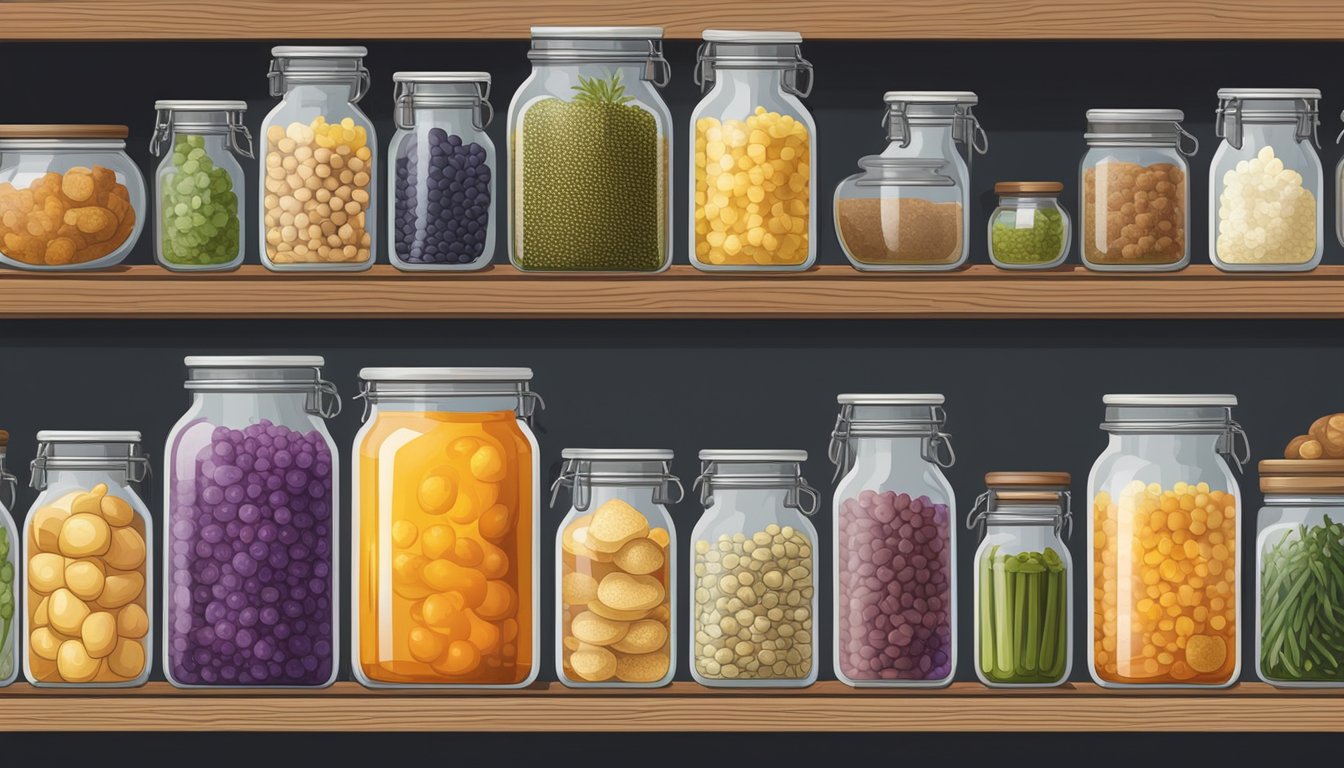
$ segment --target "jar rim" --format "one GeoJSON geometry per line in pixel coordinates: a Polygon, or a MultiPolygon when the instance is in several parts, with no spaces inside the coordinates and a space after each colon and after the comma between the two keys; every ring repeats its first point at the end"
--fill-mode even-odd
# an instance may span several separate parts
{"type": "Polygon", "coordinates": [[[392,82],[405,82],[429,84],[434,83],[442,84],[463,83],[491,83],[492,79],[490,73],[482,71],[401,71],[393,73],[392,82]]]}
{"type": "Polygon", "coordinates": [[[846,393],[837,395],[837,404],[847,405],[940,405],[945,403],[945,396],[937,393],[911,394],[894,394],[846,393]]]}
{"type": "Polygon", "coordinates": [[[674,451],[670,449],[602,449],[580,448],[564,448],[561,455],[562,459],[570,459],[596,461],[671,461],[674,457],[674,451]]]}
{"type": "Polygon", "coordinates": [[[722,29],[706,29],[702,34],[702,40],[709,42],[732,44],[781,44],[799,44],[803,42],[803,37],[800,32],[779,30],[744,30],[722,29]]]}
{"type": "Polygon", "coordinates": [[[368,367],[360,370],[358,378],[370,382],[504,382],[531,381],[533,377],[533,369],[524,367],[368,367]]]}
{"type": "Polygon", "coordinates": [[[1237,395],[1229,394],[1105,394],[1103,398],[1103,405],[1122,407],[1144,407],[1148,406],[1169,407],[1233,407],[1238,405],[1237,395]]]}
{"type": "Polygon", "coordinates": [[[1184,121],[1184,114],[1182,110],[1176,109],[1154,108],[1100,108],[1086,110],[1086,118],[1087,122],[1124,123],[1179,122],[1184,121]]]}
{"type": "Polygon", "coordinates": [[[368,51],[365,46],[317,46],[295,45],[281,45],[272,48],[271,55],[276,58],[361,58],[367,55],[368,51]]]}
{"type": "Polygon", "coordinates": [[[1217,92],[1218,99],[1259,100],[1318,99],[1322,98],[1321,90],[1316,88],[1220,88],[1217,92]]]}
{"type": "Polygon", "coordinates": [[[664,28],[660,26],[545,26],[532,26],[529,33],[533,39],[609,39],[613,40],[660,39],[664,36],[664,28]]]}
{"type": "Polygon", "coordinates": [[[120,443],[137,444],[142,441],[142,433],[137,430],[111,431],[81,430],[41,430],[37,432],[36,439],[39,443],[120,443]]]}
{"type": "Polygon", "coordinates": [[[974,105],[978,104],[978,95],[972,91],[889,91],[884,93],[884,102],[888,104],[898,103],[917,104],[955,104],[974,105]]]}
{"type": "Polygon", "coordinates": [[[698,457],[701,461],[724,462],[802,462],[807,460],[808,452],[804,450],[774,449],[706,449],[699,452],[698,457]]]}
{"type": "Polygon", "coordinates": [[[247,102],[239,100],[156,100],[154,106],[156,110],[171,110],[177,112],[245,112],[248,107],[247,102]]]}
{"type": "Polygon", "coordinates": [[[258,356],[186,356],[183,363],[190,368],[306,368],[321,367],[325,365],[324,356],[274,356],[260,355],[258,356]]]}

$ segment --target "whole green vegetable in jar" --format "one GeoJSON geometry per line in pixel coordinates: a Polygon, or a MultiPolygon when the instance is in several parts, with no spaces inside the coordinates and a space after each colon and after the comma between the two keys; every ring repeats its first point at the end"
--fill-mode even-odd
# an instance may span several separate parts
{"type": "Polygon", "coordinates": [[[14,592],[15,568],[11,561],[13,542],[7,530],[0,526],[0,681],[7,679],[14,671],[14,666],[17,655],[15,651],[16,633],[15,634],[16,606],[14,592]]]}
{"type": "Polygon", "coordinates": [[[1325,515],[1320,524],[1287,526],[1284,530],[1272,529],[1262,534],[1259,602],[1259,672],[1269,682],[1306,683],[1344,682],[1344,525],[1325,515]]]}
{"type": "Polygon", "coordinates": [[[1000,547],[994,546],[980,558],[977,575],[977,630],[979,634],[978,670],[989,682],[1009,684],[1050,684],[1062,681],[1068,661],[1068,570],[1057,552],[1048,546],[1041,552],[1033,551],[999,555],[1000,547]]]}
{"type": "Polygon", "coordinates": [[[238,257],[240,240],[239,203],[230,173],[212,160],[206,148],[204,135],[177,134],[172,150],[172,166],[159,176],[160,209],[160,254],[165,262],[186,267],[227,264],[238,257]]]}

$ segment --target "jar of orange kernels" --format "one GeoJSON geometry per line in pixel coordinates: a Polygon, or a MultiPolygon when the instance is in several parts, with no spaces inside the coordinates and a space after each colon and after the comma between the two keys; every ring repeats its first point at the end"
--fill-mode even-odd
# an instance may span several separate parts
{"type": "Polygon", "coordinates": [[[530,368],[368,368],[360,373],[369,408],[367,421],[356,437],[353,453],[353,670],[358,681],[369,687],[524,687],[536,679],[539,657],[537,531],[539,520],[539,451],[528,422],[539,399],[529,390],[530,368]]]}
{"type": "Polygon", "coordinates": [[[1230,414],[1238,399],[1231,395],[1106,395],[1104,430],[1110,433],[1110,445],[1092,467],[1088,492],[1093,502],[1088,529],[1091,554],[1088,565],[1093,601],[1088,650],[1089,673],[1103,687],[1222,687],[1236,682],[1240,664],[1237,611],[1240,591],[1237,482],[1231,464],[1243,465],[1250,453],[1245,434],[1230,414]]]}

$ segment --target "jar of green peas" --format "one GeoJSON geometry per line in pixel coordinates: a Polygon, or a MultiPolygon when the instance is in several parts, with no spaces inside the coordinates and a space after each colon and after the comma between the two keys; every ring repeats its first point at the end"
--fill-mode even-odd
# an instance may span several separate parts
{"type": "Polygon", "coordinates": [[[243,234],[245,218],[239,195],[244,183],[243,171],[235,155],[253,159],[251,136],[242,120],[248,105],[242,101],[173,101],[156,101],[156,128],[150,147],[152,154],[164,156],[155,177],[156,258],[162,266],[175,271],[221,271],[235,269],[244,259],[243,234]]]}
{"type": "Polygon", "coordinates": [[[999,197],[999,205],[989,219],[988,236],[991,261],[1002,269],[1048,269],[1060,265],[1068,256],[1071,230],[1069,216],[1060,205],[1058,198],[1064,187],[1059,182],[1000,182],[995,185],[995,192],[999,197]]]}

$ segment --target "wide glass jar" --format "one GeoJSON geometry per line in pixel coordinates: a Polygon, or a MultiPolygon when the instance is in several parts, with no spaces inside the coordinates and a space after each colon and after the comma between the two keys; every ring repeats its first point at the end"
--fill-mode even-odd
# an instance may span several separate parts
{"type": "Polygon", "coordinates": [[[164,157],[156,173],[155,212],[156,227],[155,256],[160,264],[173,271],[223,271],[235,269],[244,260],[245,215],[240,197],[244,183],[243,169],[234,155],[253,160],[252,138],[243,121],[248,104],[242,101],[156,101],[156,129],[150,144],[151,154],[164,157]]]}
{"type": "Polygon", "coordinates": [[[1215,134],[1223,139],[1211,162],[1209,218],[1210,259],[1217,268],[1231,271],[1303,271],[1315,268],[1323,253],[1323,170],[1318,153],[1319,89],[1220,89],[1215,134]]]}
{"type": "Polygon", "coordinates": [[[988,230],[989,255],[993,264],[1003,269],[1049,269],[1060,265],[1067,259],[1071,236],[1070,219],[1067,213],[1059,204],[1058,198],[1064,187],[1060,182],[997,182],[994,189],[999,198],[999,205],[990,216],[988,230]]]}
{"type": "Polygon", "coordinates": [[[19,538],[11,511],[16,503],[17,479],[6,471],[5,465],[9,436],[8,431],[0,430],[0,688],[13,683],[17,676],[19,665],[19,645],[18,626],[21,620],[18,597],[15,584],[19,571],[19,538]]]}
{"type": "Polygon", "coordinates": [[[353,478],[352,664],[357,680],[369,687],[525,687],[537,677],[539,660],[539,449],[528,422],[540,400],[530,389],[530,368],[368,368],[361,371],[368,419],[355,438],[353,478]]]}
{"type": "Polygon", "coordinates": [[[123,125],[0,125],[0,263],[21,269],[55,271],[98,269],[118,265],[130,254],[144,226],[145,184],[140,171],[124,150],[129,128],[123,125]]]}
{"type": "Polygon", "coordinates": [[[1088,148],[1080,165],[1081,256],[1086,267],[1103,271],[1166,271],[1182,269],[1189,263],[1189,168],[1186,158],[1198,152],[1198,140],[1182,128],[1183,111],[1170,109],[1094,109],[1086,111],[1088,148]]]}
{"type": "Polygon", "coordinates": [[[945,426],[942,394],[843,394],[838,396],[839,412],[831,441],[830,456],[840,477],[834,496],[834,609],[835,671],[838,679],[851,686],[940,687],[951,682],[956,663],[955,493],[942,470],[955,464],[955,456],[945,426]]]}
{"type": "Polygon", "coordinates": [[[556,548],[556,607],[555,666],[561,683],[571,687],[662,687],[674,677],[678,628],[675,613],[677,583],[675,526],[666,506],[680,501],[684,493],[680,480],[671,472],[672,450],[564,449],[564,466],[552,489],[552,507],[561,487],[571,489],[572,506],[560,524],[556,548]]]}
{"type": "Polygon", "coordinates": [[[152,524],[149,511],[132,486],[143,482],[149,474],[149,461],[142,451],[140,432],[39,431],[37,455],[32,463],[31,486],[40,492],[24,522],[24,590],[23,633],[27,641],[23,674],[33,685],[41,687],[134,687],[145,683],[151,667],[153,589],[152,524]]]}
{"type": "Polygon", "coordinates": [[[393,202],[389,232],[388,251],[393,265],[403,270],[475,270],[488,266],[494,254],[496,219],[495,187],[496,159],[494,145],[485,131],[494,116],[489,99],[491,76],[484,72],[398,72],[394,74],[394,119],[397,129],[389,144],[388,195],[393,202]]]}
{"type": "Polygon", "coordinates": [[[510,163],[510,261],[520,270],[563,272],[660,272],[671,262],[671,183],[669,169],[672,150],[671,114],[658,91],[670,81],[670,67],[662,55],[662,27],[533,27],[529,58],[534,69],[514,95],[509,111],[510,163]]]}
{"type": "Polygon", "coordinates": [[[1240,665],[1238,623],[1239,585],[1238,486],[1230,464],[1243,465],[1249,452],[1243,429],[1232,419],[1235,395],[1106,395],[1104,430],[1110,433],[1110,444],[1093,465],[1087,488],[1092,505],[1088,528],[1088,582],[1092,591],[1092,620],[1088,622],[1088,660],[1090,676],[1103,687],[1225,687],[1236,681],[1240,665]]]}
{"type": "Polygon", "coordinates": [[[1257,518],[1256,561],[1256,632],[1255,653],[1257,677],[1277,687],[1344,687],[1344,631],[1336,614],[1344,597],[1344,461],[1334,459],[1316,460],[1275,460],[1260,461],[1260,486],[1265,497],[1257,518]]]}
{"type": "Polygon", "coordinates": [[[260,168],[259,217],[260,251],[263,265],[272,270],[331,270],[354,271],[366,269],[374,262],[377,225],[377,144],[374,125],[356,105],[368,91],[370,76],[362,61],[368,50],[361,46],[274,46],[269,74],[271,96],[282,99],[262,121],[261,132],[265,145],[260,168]]]}
{"type": "Polygon", "coordinates": [[[979,680],[989,687],[1050,687],[1067,682],[1072,664],[1072,563],[1064,538],[1071,527],[1071,476],[1064,472],[990,472],[986,476],[987,491],[979,497],[966,525],[971,529],[982,525],[982,538],[974,559],[975,670],[979,680]]]}
{"type": "Polygon", "coordinates": [[[337,673],[339,616],[336,602],[339,456],[324,421],[340,412],[335,387],[321,378],[322,357],[225,357],[193,356],[185,358],[192,404],[170,432],[166,444],[164,488],[164,670],[169,682],[179,687],[327,686],[337,673]]]}
{"type": "Polygon", "coordinates": [[[691,196],[689,229],[690,263],[701,270],[742,271],[795,271],[808,269],[816,260],[816,127],[812,116],[800,100],[811,94],[813,66],[801,56],[802,36],[795,32],[706,30],[697,56],[695,82],[708,92],[693,110],[690,123],[694,144],[690,157],[691,196]]]}
{"type": "Polygon", "coordinates": [[[963,189],[958,188],[947,160],[912,158],[888,158],[873,154],[859,160],[860,172],[847,178],[837,186],[834,196],[834,215],[837,234],[846,256],[855,268],[864,271],[921,271],[954,269],[964,263],[968,255],[963,189]]]}
{"type": "Polygon", "coordinates": [[[698,683],[712,687],[807,687],[817,678],[816,637],[816,530],[807,518],[816,513],[820,496],[800,474],[807,452],[787,450],[705,450],[700,452],[701,473],[695,482],[705,511],[692,532],[690,590],[691,674],[698,683]]]}

